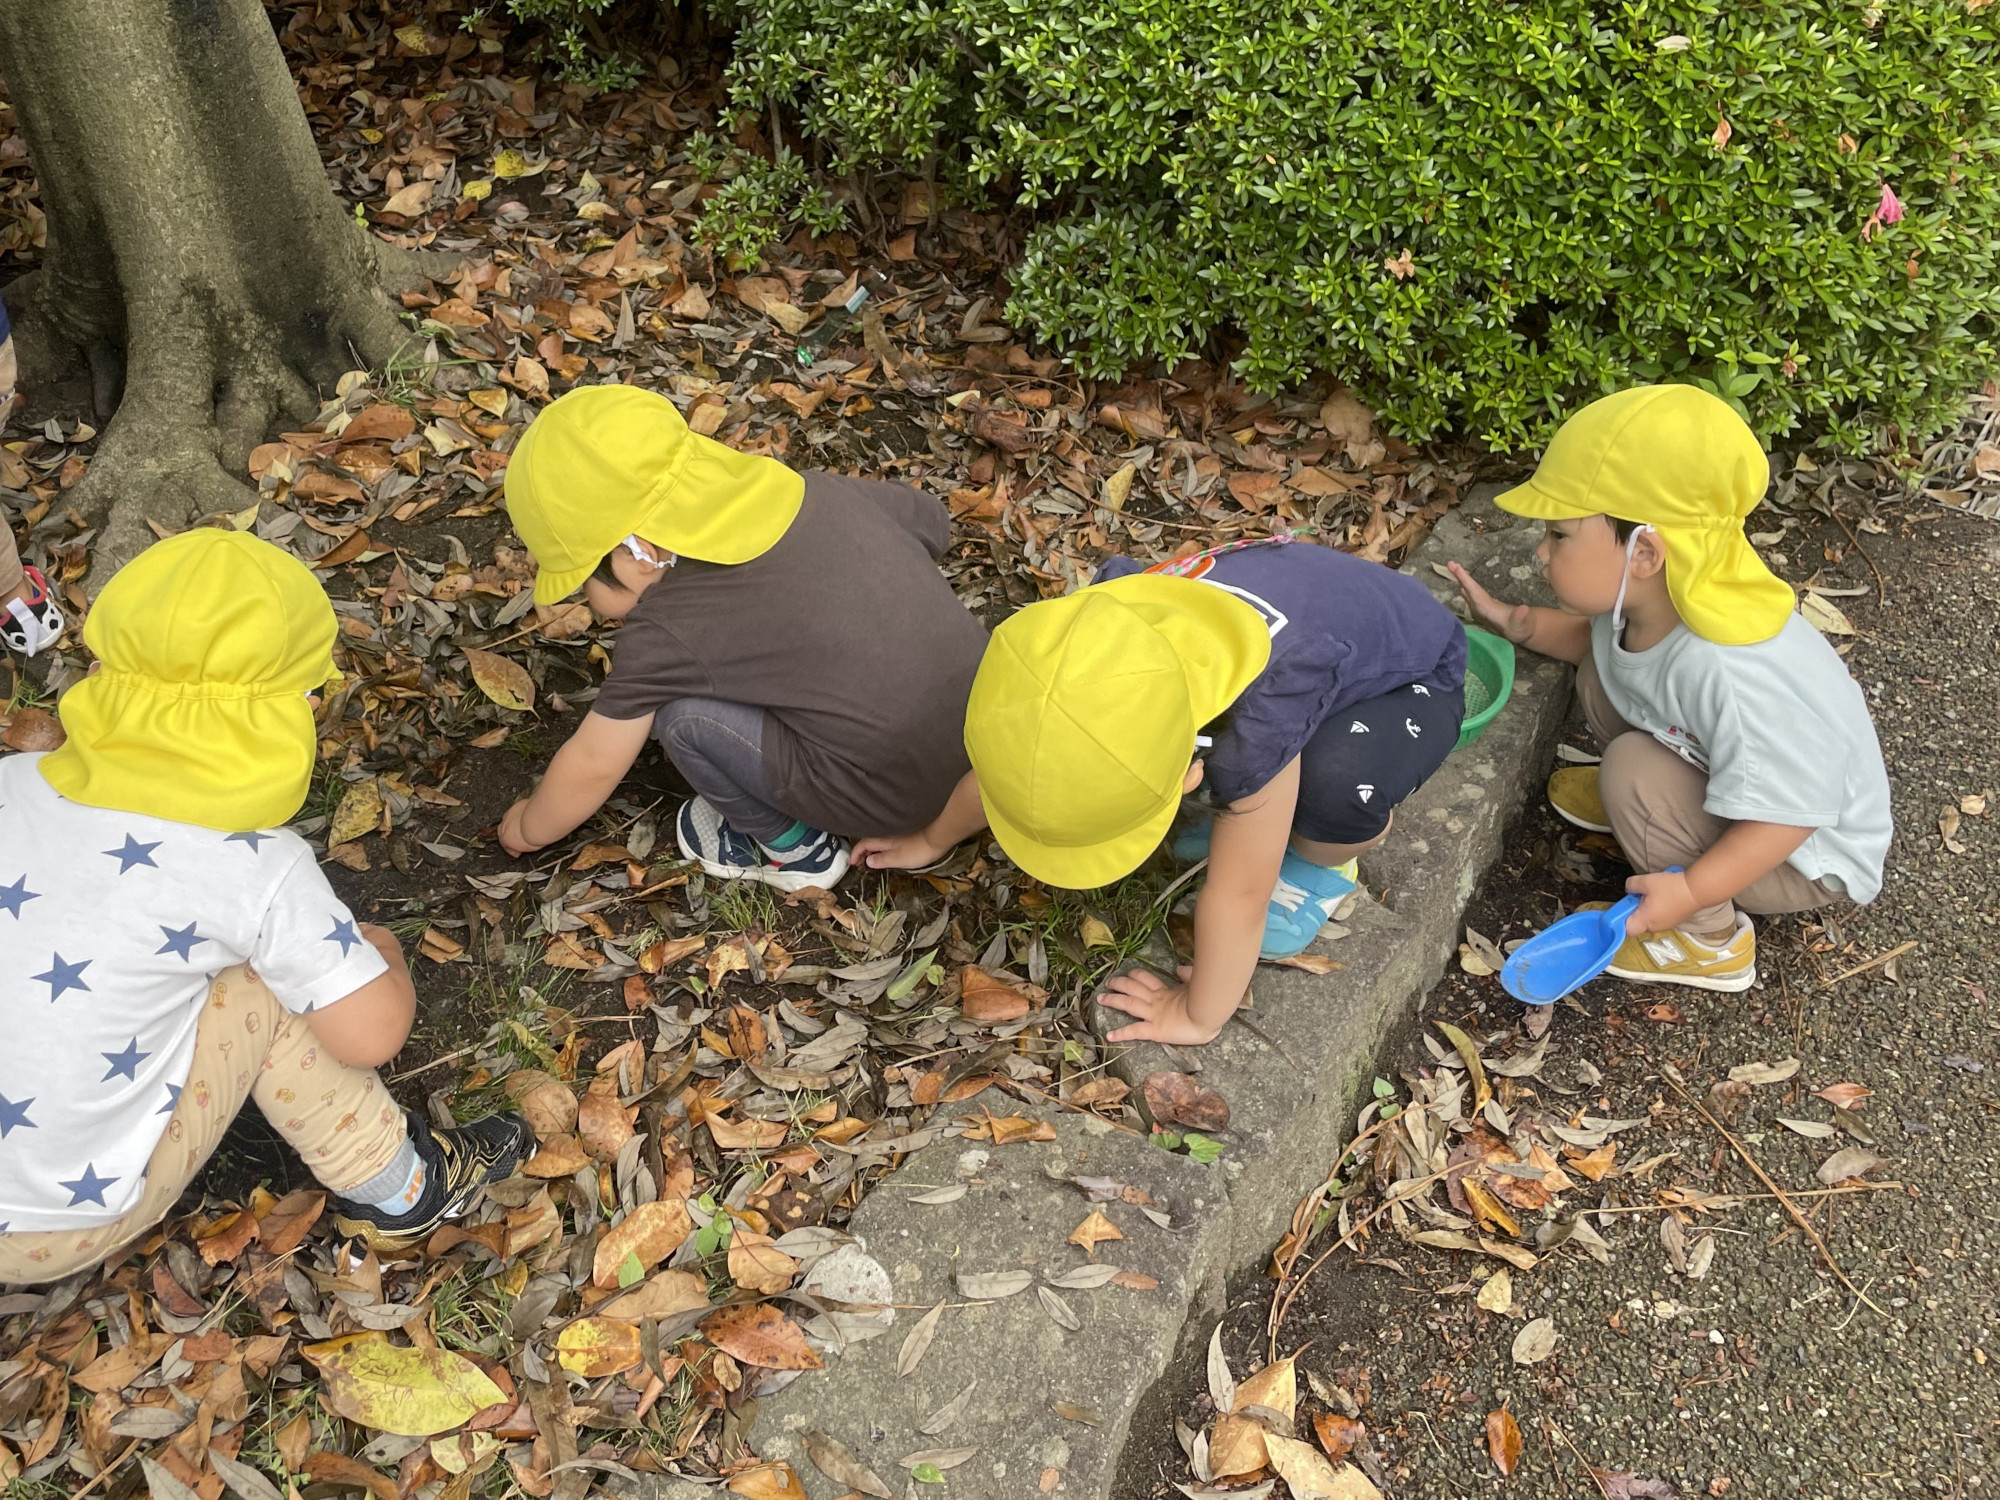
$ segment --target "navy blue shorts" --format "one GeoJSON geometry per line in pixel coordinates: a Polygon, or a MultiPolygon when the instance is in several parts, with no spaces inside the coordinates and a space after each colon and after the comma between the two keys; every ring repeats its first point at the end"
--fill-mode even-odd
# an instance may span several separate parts
{"type": "Polygon", "coordinates": [[[1338,711],[1320,726],[1301,754],[1299,798],[1292,831],[1310,840],[1335,844],[1363,844],[1386,830],[1392,809],[1437,771],[1455,745],[1465,712],[1463,688],[1445,689],[1411,685],[1338,711]]]}

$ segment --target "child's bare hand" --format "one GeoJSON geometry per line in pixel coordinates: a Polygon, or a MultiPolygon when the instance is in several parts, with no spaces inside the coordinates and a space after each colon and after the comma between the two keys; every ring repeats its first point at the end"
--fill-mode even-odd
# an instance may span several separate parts
{"type": "Polygon", "coordinates": [[[1627,934],[1634,936],[1672,930],[1681,927],[1703,904],[1694,893],[1684,872],[1676,870],[1666,872],[1634,875],[1626,881],[1626,893],[1642,896],[1641,903],[1627,921],[1627,934]]]}
{"type": "Polygon", "coordinates": [[[1212,1040],[1221,1028],[1202,1025],[1189,1014],[1191,967],[1182,965],[1177,971],[1182,983],[1170,986],[1150,970],[1136,969],[1110,979],[1099,997],[1106,1006],[1140,1018],[1139,1022],[1108,1033],[1106,1041],[1117,1042],[1150,1040],[1177,1045],[1202,1045],[1212,1040]]]}
{"type": "Polygon", "coordinates": [[[521,857],[542,847],[525,839],[522,832],[523,818],[529,799],[523,798],[514,803],[503,816],[498,829],[498,837],[503,849],[512,856],[521,857]]]}
{"type": "Polygon", "coordinates": [[[1478,622],[1517,645],[1524,645],[1534,629],[1530,607],[1497,599],[1478,583],[1462,565],[1452,562],[1447,567],[1478,622]]]}
{"type": "Polygon", "coordinates": [[[894,836],[875,836],[858,840],[852,847],[852,863],[870,869],[917,869],[932,864],[949,852],[949,848],[939,848],[929,839],[924,829],[910,834],[894,836]]]}

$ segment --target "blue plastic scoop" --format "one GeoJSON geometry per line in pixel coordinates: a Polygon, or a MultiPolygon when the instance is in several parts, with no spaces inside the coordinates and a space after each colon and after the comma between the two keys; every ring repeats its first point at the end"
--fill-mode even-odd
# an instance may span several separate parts
{"type": "Polygon", "coordinates": [[[1641,903],[1639,895],[1629,895],[1607,909],[1577,912],[1556,922],[1521,945],[1507,959],[1500,974],[1507,993],[1528,1005],[1548,1005],[1559,1001],[1607,969],[1625,938],[1628,919],[1641,903]]]}

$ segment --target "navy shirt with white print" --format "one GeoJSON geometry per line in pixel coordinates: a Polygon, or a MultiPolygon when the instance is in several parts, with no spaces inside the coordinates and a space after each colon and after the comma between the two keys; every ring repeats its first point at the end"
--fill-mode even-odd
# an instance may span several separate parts
{"type": "MultiPolygon", "coordinates": [[[[1272,651],[1266,669],[1240,694],[1212,748],[1203,752],[1206,782],[1217,799],[1232,803],[1260,790],[1300,753],[1324,721],[1341,710],[1409,685],[1447,693],[1463,686],[1468,650],[1463,626],[1418,580],[1383,566],[1303,540],[1283,536],[1158,568],[1223,589],[1257,608],[1272,632],[1272,651]]],[[[1102,565],[1092,583],[1149,571],[1131,558],[1111,558],[1102,565]]]]}

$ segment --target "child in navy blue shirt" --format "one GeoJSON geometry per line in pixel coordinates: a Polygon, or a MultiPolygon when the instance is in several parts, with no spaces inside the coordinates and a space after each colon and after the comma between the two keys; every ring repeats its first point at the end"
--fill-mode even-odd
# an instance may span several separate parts
{"type": "Polygon", "coordinates": [[[1467,644],[1462,626],[1412,577],[1287,536],[1227,546],[1146,569],[1126,558],[1107,561],[1089,589],[1026,608],[995,631],[968,704],[966,742],[973,768],[938,819],[915,835],[857,843],[855,858],[877,868],[922,866],[985,824],[1027,874],[1070,889],[1102,886],[1134,870],[1164,837],[1184,794],[1205,785],[1225,815],[1184,834],[1174,852],[1211,861],[1196,915],[1197,962],[1174,987],[1143,971],[1111,981],[1104,1001],[1141,1019],[1110,1039],[1201,1043],[1214,1037],[1240,1001],[1257,959],[1289,957],[1305,949],[1341,899],[1356,888],[1355,856],[1388,836],[1395,807],[1437,769],[1454,746],[1463,716],[1467,644]]]}

